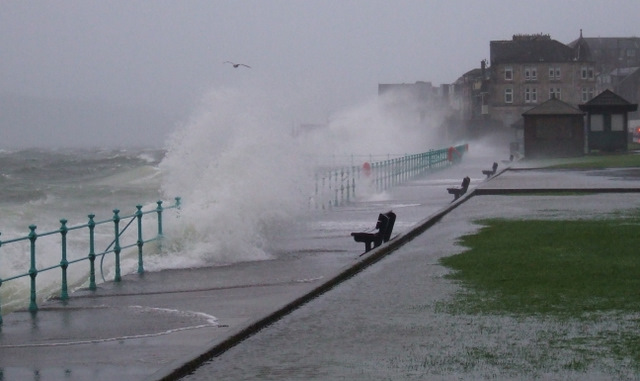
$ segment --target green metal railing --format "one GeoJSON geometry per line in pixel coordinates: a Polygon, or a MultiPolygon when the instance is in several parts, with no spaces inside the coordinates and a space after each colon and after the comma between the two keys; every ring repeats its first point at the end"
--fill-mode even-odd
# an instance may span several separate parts
{"type": "Polygon", "coordinates": [[[367,162],[360,166],[351,165],[329,169],[315,174],[315,188],[314,193],[310,200],[310,207],[319,209],[323,209],[346,205],[356,198],[356,184],[364,185],[363,180],[368,182],[368,186],[377,192],[381,192],[411,180],[427,172],[442,169],[459,162],[468,148],[467,144],[442,149],[432,150],[422,153],[407,155],[376,162],[367,162]]]}
{"type": "MultiPolygon", "coordinates": [[[[142,212],[142,205],[137,205],[134,213],[130,215],[120,216],[120,210],[114,209],[112,218],[101,221],[94,221],[95,214],[88,214],[88,223],[69,227],[66,219],[60,219],[60,229],[43,233],[36,233],[36,225],[30,225],[28,235],[0,242],[0,248],[9,244],[28,241],[30,255],[29,268],[27,272],[0,279],[0,287],[6,282],[28,276],[30,277],[30,298],[29,311],[35,313],[38,309],[37,303],[36,278],[39,273],[59,268],[61,272],[61,284],[60,299],[65,300],[69,299],[67,275],[67,269],[71,264],[85,261],[89,261],[89,289],[93,291],[97,290],[96,281],[95,261],[98,256],[103,258],[108,254],[113,253],[115,264],[115,276],[113,280],[117,282],[121,281],[120,256],[122,250],[137,247],[138,261],[137,273],[144,274],[143,255],[143,245],[156,240],[160,246],[163,237],[162,222],[162,212],[168,209],[179,209],[181,198],[176,196],[174,205],[163,207],[163,201],[156,201],[157,208],[142,212]],[[59,264],[40,268],[37,267],[37,260],[36,241],[41,237],[59,235],[61,242],[61,259],[59,264]],[[67,241],[67,235],[70,231],[87,229],[89,242],[87,255],[73,260],[68,260],[67,241]],[[114,236],[113,240],[103,252],[95,253],[95,227],[105,224],[113,224],[114,236]],[[143,238],[142,222],[145,215],[155,215],[157,222],[157,233],[155,237],[148,239],[143,238]],[[121,242],[122,235],[135,220],[137,224],[137,233],[135,242],[121,242]],[[120,229],[120,221],[130,220],[124,228],[120,229]]],[[[2,323],[2,316],[0,308],[0,326],[2,323]]],[[[100,266],[102,270],[102,260],[100,266]]]]}

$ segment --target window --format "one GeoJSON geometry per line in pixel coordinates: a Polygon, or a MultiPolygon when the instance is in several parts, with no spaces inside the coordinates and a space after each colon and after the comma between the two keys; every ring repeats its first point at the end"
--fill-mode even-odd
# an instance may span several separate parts
{"type": "Polygon", "coordinates": [[[603,115],[601,114],[592,114],[590,117],[590,130],[596,132],[604,131],[604,124],[603,115]]]}
{"type": "Polygon", "coordinates": [[[525,66],[524,68],[525,76],[525,80],[529,81],[536,80],[537,80],[537,67],[535,66],[525,66]]]}
{"type": "Polygon", "coordinates": [[[560,99],[561,99],[561,89],[559,88],[553,88],[553,87],[549,89],[549,99],[555,98],[560,99]]]}
{"type": "Polygon", "coordinates": [[[525,90],[524,97],[525,103],[537,103],[537,90],[536,88],[532,88],[526,87],[525,90]]]}
{"type": "Polygon", "coordinates": [[[505,66],[505,80],[513,80],[513,69],[511,66],[507,66],[506,68],[505,66]]]}
{"type": "Polygon", "coordinates": [[[556,67],[552,66],[550,67],[549,68],[549,79],[552,80],[560,80],[560,67],[556,67]]]}
{"type": "Polygon", "coordinates": [[[624,115],[622,114],[612,114],[611,117],[611,131],[624,131],[624,115]]]}
{"type": "Polygon", "coordinates": [[[636,55],[636,50],[634,49],[627,49],[627,57],[635,57],[636,55]]]}
{"type": "Polygon", "coordinates": [[[513,103],[513,89],[511,88],[506,88],[504,93],[504,97],[505,103],[513,103]]]}
{"type": "Polygon", "coordinates": [[[584,79],[593,79],[594,77],[594,72],[593,67],[583,66],[581,69],[581,78],[584,79]]]}
{"type": "Polygon", "coordinates": [[[587,102],[594,97],[594,88],[590,87],[590,88],[583,87],[582,90],[582,102],[587,102]]]}

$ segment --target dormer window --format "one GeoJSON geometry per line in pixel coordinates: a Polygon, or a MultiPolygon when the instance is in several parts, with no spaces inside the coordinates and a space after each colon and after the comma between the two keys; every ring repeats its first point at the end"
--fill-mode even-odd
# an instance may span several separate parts
{"type": "Polygon", "coordinates": [[[505,80],[509,81],[513,80],[513,69],[511,66],[507,66],[506,68],[505,66],[505,80]]]}

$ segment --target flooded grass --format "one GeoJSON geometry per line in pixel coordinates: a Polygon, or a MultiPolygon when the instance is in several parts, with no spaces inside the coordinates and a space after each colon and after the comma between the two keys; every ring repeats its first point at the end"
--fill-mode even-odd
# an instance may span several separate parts
{"type": "MultiPolygon", "coordinates": [[[[451,302],[446,302],[437,309],[457,315],[506,316],[517,319],[541,319],[555,326],[552,335],[536,337],[536,342],[556,351],[566,351],[569,355],[561,366],[568,371],[583,371],[597,359],[609,359],[637,371],[640,367],[640,259],[636,252],[640,244],[640,216],[616,217],[593,220],[524,220],[489,219],[478,221],[484,227],[476,234],[461,237],[461,244],[470,250],[439,260],[443,265],[453,270],[447,277],[461,283],[464,287],[451,302]]],[[[479,352],[469,354],[471,358],[488,358],[479,352]]]]}

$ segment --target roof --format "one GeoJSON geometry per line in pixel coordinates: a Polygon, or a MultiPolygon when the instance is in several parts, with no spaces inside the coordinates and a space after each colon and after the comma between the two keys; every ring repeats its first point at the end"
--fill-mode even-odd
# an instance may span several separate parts
{"type": "Polygon", "coordinates": [[[626,67],[622,68],[617,68],[611,71],[610,75],[613,76],[617,76],[626,77],[634,73],[640,69],[640,67],[626,67]]]}
{"type": "Polygon", "coordinates": [[[602,50],[619,49],[640,49],[640,38],[636,37],[599,37],[593,38],[587,37],[585,38],[581,37],[578,39],[573,41],[568,45],[573,47],[581,40],[585,41],[589,45],[590,49],[602,50]]]}
{"type": "Polygon", "coordinates": [[[585,104],[589,106],[610,106],[614,105],[617,106],[621,106],[631,105],[631,103],[626,100],[618,95],[607,89],[602,92],[598,95],[585,104]]]}
{"type": "Polygon", "coordinates": [[[542,115],[582,115],[585,113],[577,108],[571,105],[556,98],[552,98],[539,105],[527,111],[522,114],[523,116],[542,115]]]}
{"type": "Polygon", "coordinates": [[[555,62],[565,62],[574,61],[574,49],[555,40],[550,39],[548,36],[531,36],[525,38],[514,36],[514,40],[500,41],[490,41],[490,58],[491,64],[518,63],[555,62]]]}

